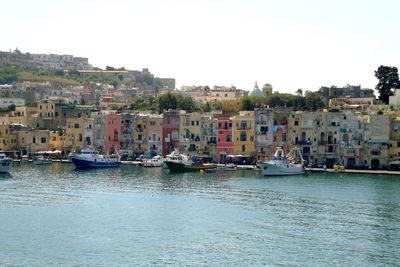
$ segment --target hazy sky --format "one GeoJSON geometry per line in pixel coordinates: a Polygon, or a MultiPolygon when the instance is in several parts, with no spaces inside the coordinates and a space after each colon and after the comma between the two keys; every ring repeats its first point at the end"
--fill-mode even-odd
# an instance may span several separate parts
{"type": "Polygon", "coordinates": [[[239,88],[252,89],[256,80],[259,85],[270,83],[279,92],[293,92],[297,89],[316,90],[321,86],[353,84],[373,88],[377,82],[373,72],[381,65],[400,66],[400,21],[399,17],[400,1],[394,0],[330,0],[245,0],[241,1],[227,0],[159,0],[133,1],[113,0],[107,1],[91,0],[69,1],[43,0],[0,0],[1,13],[0,50],[6,51],[17,47],[23,52],[69,54],[88,57],[91,64],[103,68],[107,65],[132,69],[149,68],[157,77],[175,77],[178,85],[234,85],[239,88]]]}

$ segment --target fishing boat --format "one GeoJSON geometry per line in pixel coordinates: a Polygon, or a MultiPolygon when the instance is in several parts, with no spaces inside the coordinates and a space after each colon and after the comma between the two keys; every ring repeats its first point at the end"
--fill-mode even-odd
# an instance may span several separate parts
{"type": "Polygon", "coordinates": [[[10,168],[11,168],[13,161],[14,160],[8,157],[7,157],[5,153],[0,152],[0,173],[8,173],[10,168]]]}
{"type": "Polygon", "coordinates": [[[91,147],[90,147],[80,149],[74,153],[72,153],[69,157],[74,164],[76,168],[84,169],[87,168],[98,168],[115,167],[119,167],[121,163],[120,157],[118,154],[114,155],[104,155],[99,153],[98,151],[91,147]]]}
{"type": "Polygon", "coordinates": [[[295,157],[289,157],[289,155],[294,155],[296,150],[291,151],[288,155],[288,157],[284,155],[284,151],[282,148],[278,148],[275,153],[273,157],[269,160],[264,162],[259,165],[261,168],[263,176],[280,176],[295,175],[304,174],[305,171],[303,165],[304,160],[299,150],[299,155],[301,160],[301,164],[295,164],[295,157]]]}
{"type": "Polygon", "coordinates": [[[161,167],[163,165],[163,161],[161,157],[162,156],[154,156],[153,158],[149,159],[147,159],[143,160],[143,167],[161,167]]]}
{"type": "Polygon", "coordinates": [[[51,164],[52,162],[52,160],[48,158],[46,158],[42,155],[37,155],[39,156],[34,157],[33,162],[36,165],[42,165],[51,164]]]}
{"type": "Polygon", "coordinates": [[[214,164],[204,164],[195,162],[192,160],[187,156],[183,154],[176,153],[172,153],[172,154],[166,156],[166,161],[165,159],[164,163],[168,168],[171,172],[188,172],[205,171],[208,169],[216,169],[218,165],[214,164]]]}

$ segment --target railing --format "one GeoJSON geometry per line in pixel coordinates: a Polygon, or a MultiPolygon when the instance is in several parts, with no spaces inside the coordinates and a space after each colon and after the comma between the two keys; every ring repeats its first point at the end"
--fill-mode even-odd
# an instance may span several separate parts
{"type": "Polygon", "coordinates": [[[312,143],[311,141],[305,140],[301,140],[293,142],[293,144],[298,145],[311,145],[312,143]]]}

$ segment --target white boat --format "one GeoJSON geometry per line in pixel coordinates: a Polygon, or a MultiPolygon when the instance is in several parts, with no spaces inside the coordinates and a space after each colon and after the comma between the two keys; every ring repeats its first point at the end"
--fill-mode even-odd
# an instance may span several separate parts
{"type": "Polygon", "coordinates": [[[50,164],[52,163],[52,160],[44,157],[43,155],[39,155],[39,156],[34,157],[33,163],[37,165],[41,165],[50,164]]]}
{"type": "Polygon", "coordinates": [[[0,152],[0,173],[8,173],[10,168],[11,168],[13,161],[14,160],[8,157],[7,157],[5,153],[0,152]]]}
{"type": "MultiPolygon", "coordinates": [[[[303,174],[305,171],[303,167],[303,159],[300,152],[301,164],[294,164],[294,158],[290,159],[290,158],[285,156],[283,149],[278,148],[274,155],[271,159],[260,164],[261,169],[264,176],[279,176],[296,175],[303,174]]],[[[291,151],[289,154],[293,153],[291,151]]]]}
{"type": "Polygon", "coordinates": [[[162,167],[163,163],[163,161],[161,157],[159,156],[154,156],[153,158],[149,159],[147,159],[143,160],[143,167],[162,167]]]}
{"type": "Polygon", "coordinates": [[[237,167],[235,164],[231,163],[227,164],[223,167],[224,172],[225,171],[234,171],[238,168],[237,167]]]}
{"type": "Polygon", "coordinates": [[[89,168],[96,168],[115,167],[119,167],[121,163],[119,154],[113,155],[104,155],[99,153],[98,151],[91,147],[86,147],[88,148],[83,148],[73,153],[69,157],[77,168],[82,168],[80,169],[89,168]]]}

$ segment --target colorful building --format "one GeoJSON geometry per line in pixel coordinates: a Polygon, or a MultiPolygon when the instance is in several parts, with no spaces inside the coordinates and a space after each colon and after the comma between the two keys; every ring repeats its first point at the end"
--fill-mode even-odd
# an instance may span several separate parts
{"type": "Polygon", "coordinates": [[[240,158],[240,162],[250,163],[255,155],[255,124],[254,111],[240,111],[239,115],[233,116],[232,120],[233,128],[232,126],[233,146],[233,151],[234,157],[240,158]]]}
{"type": "Polygon", "coordinates": [[[148,150],[147,143],[148,135],[147,131],[148,119],[148,115],[144,114],[136,114],[134,120],[133,141],[133,152],[136,157],[143,154],[147,154],[148,150]]]}
{"type": "Polygon", "coordinates": [[[170,110],[163,113],[163,135],[162,133],[163,140],[162,144],[163,148],[163,155],[167,155],[174,151],[179,149],[180,129],[180,112],[175,110],[170,110]]]}
{"type": "Polygon", "coordinates": [[[219,163],[226,163],[228,160],[228,155],[233,155],[233,147],[232,126],[232,118],[223,117],[219,117],[217,120],[217,140],[216,153],[217,159],[219,163]]]}
{"type": "Polygon", "coordinates": [[[108,114],[104,116],[105,135],[104,144],[104,152],[107,154],[111,154],[115,150],[119,152],[120,148],[121,132],[121,118],[119,114],[108,114]]]}
{"type": "Polygon", "coordinates": [[[157,155],[162,155],[162,151],[163,123],[163,117],[162,115],[150,114],[148,120],[147,128],[148,138],[148,143],[147,141],[148,148],[147,150],[149,155],[147,156],[151,157],[157,155]]]}

